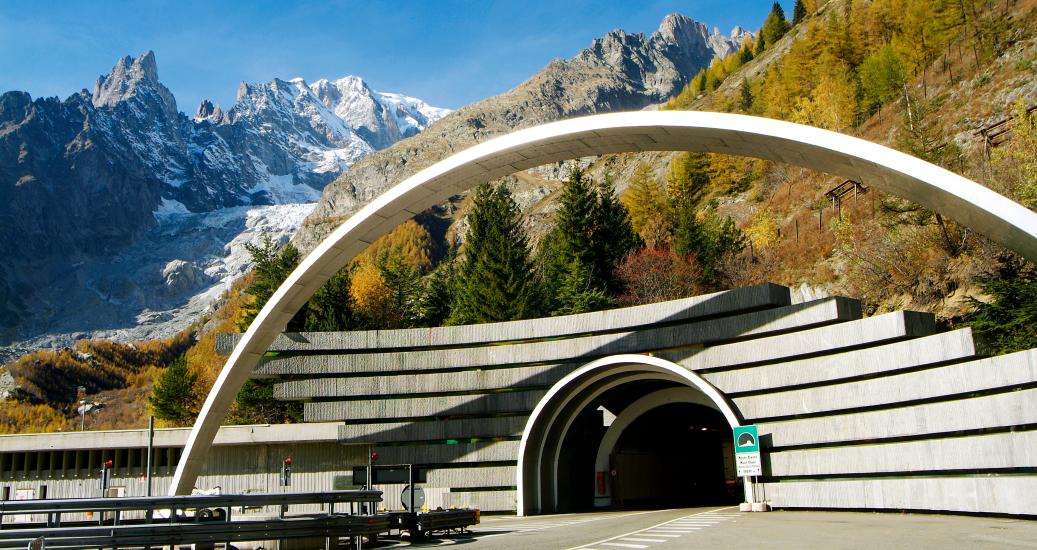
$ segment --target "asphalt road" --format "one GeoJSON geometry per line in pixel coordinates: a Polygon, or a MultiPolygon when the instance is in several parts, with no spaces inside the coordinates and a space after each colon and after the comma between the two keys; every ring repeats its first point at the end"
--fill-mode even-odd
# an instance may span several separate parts
{"type": "Polygon", "coordinates": [[[527,517],[488,516],[468,534],[435,537],[425,542],[411,544],[405,539],[383,541],[377,548],[427,547],[463,545],[471,549],[517,550],[521,549],[600,550],[665,550],[739,548],[795,549],[806,548],[872,549],[965,548],[976,549],[1037,548],[1037,521],[956,516],[830,512],[795,512],[739,513],[736,508],[713,507],[654,511],[608,512],[527,517]]]}

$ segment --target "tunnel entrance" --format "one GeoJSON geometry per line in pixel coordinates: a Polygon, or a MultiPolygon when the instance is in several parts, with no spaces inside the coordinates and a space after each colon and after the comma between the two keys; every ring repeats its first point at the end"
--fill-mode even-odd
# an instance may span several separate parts
{"type": "Polygon", "coordinates": [[[557,493],[558,512],[574,512],[605,508],[620,509],[651,509],[739,503],[743,486],[735,474],[730,425],[721,412],[701,404],[679,401],[680,396],[695,391],[669,382],[654,380],[631,382],[611,389],[583,408],[573,419],[563,439],[558,456],[557,493]]]}
{"type": "Polygon", "coordinates": [[[625,429],[609,458],[613,506],[628,509],[667,508],[738,503],[740,489],[733,471],[733,452],[730,440],[730,428],[720,413],[704,406],[685,403],[674,403],[653,409],[640,416],[625,429]]]}
{"type": "Polygon", "coordinates": [[[649,355],[622,354],[595,359],[564,377],[552,386],[537,404],[526,423],[518,450],[517,503],[520,515],[567,512],[619,507],[648,507],[741,502],[739,495],[748,489],[735,478],[731,428],[742,423],[726,397],[696,373],[670,361],[649,355]]]}

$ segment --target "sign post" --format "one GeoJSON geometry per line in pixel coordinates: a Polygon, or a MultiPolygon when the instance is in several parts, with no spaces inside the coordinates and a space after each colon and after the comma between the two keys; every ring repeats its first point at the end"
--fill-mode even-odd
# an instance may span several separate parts
{"type": "Polygon", "coordinates": [[[746,484],[750,486],[752,490],[747,499],[749,503],[755,502],[755,487],[750,477],[762,475],[762,464],[757,426],[753,425],[733,427],[734,445],[737,475],[744,478],[746,484]]]}

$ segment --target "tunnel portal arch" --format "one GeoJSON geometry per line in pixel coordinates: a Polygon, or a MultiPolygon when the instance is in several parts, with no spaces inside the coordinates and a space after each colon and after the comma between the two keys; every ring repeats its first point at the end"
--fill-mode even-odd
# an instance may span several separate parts
{"type": "MultiPolygon", "coordinates": [[[[705,405],[721,413],[731,428],[740,425],[740,418],[726,398],[714,387],[695,373],[671,361],[647,355],[623,354],[598,359],[581,367],[554,384],[540,401],[528,419],[520,442],[517,469],[517,510],[520,515],[556,512],[559,505],[558,466],[563,442],[577,414],[609,390],[633,382],[648,380],[663,380],[676,383],[679,387],[650,394],[658,398],[705,405]]],[[[638,407],[643,412],[654,408],[642,402],[638,407]]],[[[750,487],[744,486],[746,497],[750,496],[750,487]]],[[[638,414],[631,414],[630,420],[635,420],[638,414]]],[[[587,484],[593,482],[588,473],[587,484]]]]}

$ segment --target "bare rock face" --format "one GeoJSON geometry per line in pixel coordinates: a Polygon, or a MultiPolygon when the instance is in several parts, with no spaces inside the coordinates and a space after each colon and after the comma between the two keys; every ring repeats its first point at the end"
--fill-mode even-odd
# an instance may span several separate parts
{"type": "Polygon", "coordinates": [[[708,66],[712,59],[736,51],[745,35],[737,31],[730,37],[712,33],[703,25],[683,15],[673,14],[663,20],[658,30],[650,36],[612,31],[569,60],[555,60],[537,74],[510,91],[459,109],[412,138],[370,155],[326,187],[318,205],[294,239],[301,250],[310,250],[348,216],[396,183],[454,153],[498,135],[551,121],[588,114],[640,109],[673,96],[702,68],[708,66]]]}
{"type": "Polygon", "coordinates": [[[193,264],[183,260],[177,259],[169,262],[163,269],[161,273],[165,286],[171,294],[183,294],[197,290],[212,282],[212,278],[203,271],[193,264]]]}
{"type": "Polygon", "coordinates": [[[12,375],[6,370],[0,370],[0,402],[2,402],[13,397],[18,390],[18,386],[16,381],[12,375]]]}

